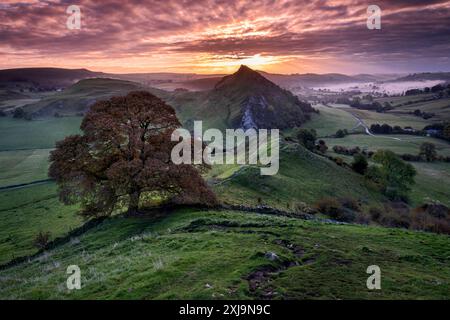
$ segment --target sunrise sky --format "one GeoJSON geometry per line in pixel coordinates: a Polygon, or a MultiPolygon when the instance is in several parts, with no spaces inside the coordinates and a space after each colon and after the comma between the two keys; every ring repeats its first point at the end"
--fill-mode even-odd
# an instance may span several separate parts
{"type": "Polygon", "coordinates": [[[0,0],[0,68],[35,67],[44,66],[74,68],[86,68],[97,71],[122,73],[131,72],[172,72],[227,73],[235,70],[238,65],[245,64],[257,69],[276,73],[339,72],[348,74],[435,71],[450,71],[450,1],[430,0],[391,0],[387,1],[341,0],[332,1],[316,0],[304,1],[242,0],[149,0],[86,0],[54,1],[24,0],[20,1],[0,0]],[[381,30],[369,30],[366,25],[367,6],[375,3],[382,9],[381,30]],[[65,26],[68,15],[65,11],[69,5],[78,5],[81,10],[81,30],[70,30],[65,26]]]}

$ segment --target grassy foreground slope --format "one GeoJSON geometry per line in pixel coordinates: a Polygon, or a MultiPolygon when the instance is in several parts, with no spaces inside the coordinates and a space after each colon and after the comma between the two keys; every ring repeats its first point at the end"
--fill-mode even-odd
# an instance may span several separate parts
{"type": "Polygon", "coordinates": [[[15,258],[34,253],[38,250],[33,244],[33,240],[39,232],[51,232],[50,240],[68,233],[72,229],[82,225],[82,219],[75,214],[78,206],[65,206],[58,200],[55,183],[47,183],[47,184],[31,186],[17,189],[0,191],[0,264],[5,263],[15,258]]]}
{"type": "Polygon", "coordinates": [[[336,225],[275,216],[228,211],[207,211],[184,210],[162,217],[112,218],[70,242],[52,250],[31,261],[0,272],[0,298],[63,299],[179,299],[183,298],[206,299],[286,298],[291,299],[353,299],[409,298],[414,299],[450,299],[450,242],[447,236],[393,229],[347,225],[336,225]],[[69,291],[66,287],[66,267],[75,264],[81,268],[82,290],[69,291]],[[382,274],[382,290],[369,291],[366,287],[367,267],[374,264],[380,266],[382,274]],[[268,252],[276,254],[274,261],[267,258],[268,252]]]}

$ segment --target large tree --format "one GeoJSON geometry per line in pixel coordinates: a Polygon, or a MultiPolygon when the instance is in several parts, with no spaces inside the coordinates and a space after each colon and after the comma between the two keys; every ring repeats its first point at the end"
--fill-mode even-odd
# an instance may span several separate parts
{"type": "Polygon", "coordinates": [[[111,214],[115,210],[127,207],[130,212],[136,212],[143,199],[156,197],[177,203],[192,204],[216,204],[216,198],[200,175],[199,168],[186,164],[175,165],[171,160],[171,151],[176,142],[171,142],[171,134],[180,125],[173,108],[155,96],[145,91],[130,92],[126,97],[114,97],[109,100],[95,103],[85,117],[81,125],[82,135],[72,135],[57,143],[56,149],[51,153],[49,175],[58,183],[60,199],[67,204],[82,202],[82,214],[87,216],[111,214]]]}

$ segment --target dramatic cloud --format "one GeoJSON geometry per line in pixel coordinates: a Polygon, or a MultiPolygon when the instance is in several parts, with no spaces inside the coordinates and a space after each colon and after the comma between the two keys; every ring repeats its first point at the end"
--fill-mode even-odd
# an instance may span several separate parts
{"type": "Polygon", "coordinates": [[[450,1],[388,0],[371,3],[361,0],[310,1],[240,0],[130,0],[82,0],[76,1],[52,0],[24,0],[18,1],[2,0],[0,7],[0,68],[31,66],[85,67],[97,70],[121,72],[140,71],[229,72],[242,62],[263,70],[286,73],[303,72],[342,72],[349,73],[366,72],[450,70],[450,1]],[[382,10],[382,30],[369,30],[366,26],[368,4],[377,4],[382,10]],[[65,26],[68,15],[65,10],[71,5],[78,5],[81,10],[81,30],[70,30],[65,26]]]}

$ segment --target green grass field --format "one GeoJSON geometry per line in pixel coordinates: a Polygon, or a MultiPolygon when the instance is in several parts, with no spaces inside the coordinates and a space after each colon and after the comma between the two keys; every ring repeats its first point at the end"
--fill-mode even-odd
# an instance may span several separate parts
{"type": "Polygon", "coordinates": [[[337,130],[342,129],[346,129],[350,131],[352,129],[357,125],[358,121],[350,114],[343,109],[335,107],[330,107],[319,104],[312,106],[316,109],[319,110],[320,114],[312,114],[311,120],[302,125],[302,128],[311,129],[315,129],[319,137],[335,134],[337,130]]]}
{"type": "Polygon", "coordinates": [[[385,228],[350,225],[345,226],[306,221],[290,218],[227,211],[223,212],[184,210],[166,217],[112,218],[69,243],[51,250],[30,262],[0,272],[0,298],[5,299],[236,299],[254,299],[270,293],[273,299],[450,299],[450,243],[447,236],[385,228]],[[382,289],[370,291],[366,287],[367,267],[374,264],[380,266],[382,273],[382,289]],[[75,264],[81,268],[81,290],[68,291],[66,287],[66,267],[75,264]],[[257,270],[266,270],[269,266],[272,270],[255,290],[250,290],[248,276],[257,270]],[[274,252],[279,257],[272,262],[264,256],[268,252],[274,252]],[[289,268],[281,267],[285,263],[289,268]]]}
{"type": "Polygon", "coordinates": [[[47,173],[49,164],[48,160],[50,149],[29,149],[27,150],[5,151],[0,152],[0,187],[8,186],[32,182],[34,181],[47,179],[48,175],[47,173]]]}
{"type": "Polygon", "coordinates": [[[56,142],[71,134],[75,134],[80,132],[79,128],[82,118],[80,117],[52,118],[30,121],[8,118],[0,118],[0,187],[33,182],[33,181],[47,179],[48,163],[49,152],[54,148],[56,142]]]}
{"type": "Polygon", "coordinates": [[[398,154],[402,154],[406,153],[411,154],[418,154],[420,149],[420,145],[425,142],[429,142],[435,144],[438,155],[450,156],[450,143],[436,138],[410,135],[382,135],[370,136],[366,134],[357,134],[353,135],[349,135],[343,138],[328,138],[324,139],[331,150],[334,145],[338,145],[348,147],[354,147],[358,146],[362,149],[366,149],[371,151],[375,151],[381,149],[385,149],[390,150],[398,154]]]}
{"type": "Polygon", "coordinates": [[[366,125],[370,127],[373,124],[387,124],[391,126],[399,126],[403,128],[408,126],[418,130],[422,130],[425,126],[434,123],[431,119],[426,120],[422,118],[411,115],[401,114],[402,115],[391,113],[379,113],[371,111],[352,108],[350,109],[345,109],[350,111],[357,116],[363,120],[366,125]]]}
{"type": "Polygon", "coordinates": [[[383,104],[386,102],[390,103],[393,107],[397,107],[406,103],[410,102],[415,103],[419,103],[425,99],[431,98],[434,94],[433,93],[430,93],[426,94],[421,94],[405,96],[399,96],[385,97],[377,98],[374,100],[383,104]]]}
{"type": "Polygon", "coordinates": [[[416,183],[413,187],[410,196],[414,204],[419,205],[423,203],[428,202],[431,200],[437,200],[450,207],[450,163],[435,162],[431,163],[421,162],[411,162],[417,171],[417,175],[415,179],[416,183]]]}
{"type": "Polygon", "coordinates": [[[432,100],[434,101],[416,103],[409,105],[396,107],[394,112],[402,112],[406,113],[413,112],[418,109],[423,112],[434,113],[435,115],[431,120],[435,121],[450,120],[450,98],[444,98],[446,99],[432,100]]]}
{"type": "Polygon", "coordinates": [[[79,226],[82,222],[81,218],[76,215],[77,206],[65,206],[59,202],[56,191],[56,187],[54,183],[47,183],[47,184],[32,186],[10,190],[4,190],[0,191],[0,263],[4,263],[14,258],[36,252],[38,250],[33,245],[33,240],[39,232],[51,232],[51,239],[63,235],[72,229],[79,226]]]}
{"type": "Polygon", "coordinates": [[[0,151],[10,150],[33,149],[45,149],[54,148],[56,141],[61,140],[65,137],[71,134],[75,134],[80,132],[79,127],[83,118],[79,117],[51,118],[46,119],[29,121],[19,119],[15,119],[8,117],[4,118],[0,118],[0,151]]]}

